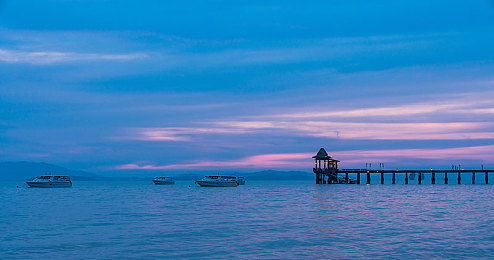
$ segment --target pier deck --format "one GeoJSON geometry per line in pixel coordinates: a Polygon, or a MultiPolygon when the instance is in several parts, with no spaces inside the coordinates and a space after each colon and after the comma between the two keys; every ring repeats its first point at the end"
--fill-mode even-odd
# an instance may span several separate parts
{"type": "Polygon", "coordinates": [[[494,170],[483,169],[454,169],[450,170],[440,169],[421,170],[411,169],[405,169],[387,170],[381,169],[377,170],[367,169],[338,169],[338,165],[339,161],[334,159],[328,155],[324,148],[321,148],[317,154],[313,157],[315,160],[315,166],[312,171],[316,174],[316,184],[361,184],[361,174],[366,174],[366,183],[370,185],[371,175],[380,174],[380,183],[384,185],[384,174],[392,174],[392,184],[396,184],[396,178],[397,174],[404,174],[404,184],[409,184],[409,174],[414,173],[418,175],[417,184],[422,184],[423,177],[427,174],[431,174],[431,184],[436,184],[436,175],[439,174],[444,176],[444,183],[448,184],[450,181],[447,174],[451,173],[456,175],[458,184],[462,184],[462,173],[472,173],[471,183],[476,184],[476,174],[484,174],[484,184],[489,184],[489,173],[494,173],[494,170]],[[356,180],[349,178],[349,174],[357,174],[356,180]]]}

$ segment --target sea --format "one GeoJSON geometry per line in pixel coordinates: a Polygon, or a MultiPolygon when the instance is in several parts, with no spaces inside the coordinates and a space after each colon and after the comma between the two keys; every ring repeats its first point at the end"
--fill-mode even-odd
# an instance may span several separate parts
{"type": "Polygon", "coordinates": [[[20,182],[0,182],[0,259],[239,259],[349,259],[353,258],[372,259],[494,259],[494,185],[476,184],[426,184],[316,185],[313,180],[301,181],[247,181],[246,185],[235,187],[198,187],[191,181],[179,181],[174,185],[155,185],[150,181],[75,181],[72,188],[47,189],[26,187],[20,182]]]}

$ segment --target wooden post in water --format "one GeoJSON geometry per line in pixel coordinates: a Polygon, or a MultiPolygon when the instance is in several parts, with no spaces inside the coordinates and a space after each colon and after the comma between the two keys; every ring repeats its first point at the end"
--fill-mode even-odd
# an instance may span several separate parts
{"type": "Polygon", "coordinates": [[[345,180],[347,184],[349,179],[348,175],[350,175],[347,173],[349,172],[345,173],[345,180]]]}
{"type": "Polygon", "coordinates": [[[405,184],[408,184],[408,172],[406,172],[405,179],[405,184]]]}
{"type": "Polygon", "coordinates": [[[458,172],[458,184],[461,184],[461,172],[458,172]]]}
{"type": "Polygon", "coordinates": [[[445,184],[448,184],[448,176],[446,171],[445,174],[445,184]]]}
{"type": "Polygon", "coordinates": [[[475,175],[476,175],[474,171],[472,174],[472,184],[475,184],[475,175]]]}
{"type": "Polygon", "coordinates": [[[435,172],[432,172],[431,183],[431,184],[435,184],[435,172]]]}
{"type": "Polygon", "coordinates": [[[392,184],[395,184],[396,182],[395,174],[396,176],[395,172],[393,172],[392,179],[392,184]]]}
{"type": "Polygon", "coordinates": [[[367,184],[370,184],[370,174],[368,170],[367,175],[367,184]]]}
{"type": "Polygon", "coordinates": [[[418,184],[421,184],[422,182],[422,172],[419,172],[418,179],[418,184]]]}
{"type": "Polygon", "coordinates": [[[381,174],[381,184],[384,184],[384,175],[382,171],[381,174]]]}
{"type": "Polygon", "coordinates": [[[357,184],[360,184],[360,173],[357,173],[357,184]]]}
{"type": "Polygon", "coordinates": [[[488,172],[485,172],[485,184],[488,184],[488,172]]]}

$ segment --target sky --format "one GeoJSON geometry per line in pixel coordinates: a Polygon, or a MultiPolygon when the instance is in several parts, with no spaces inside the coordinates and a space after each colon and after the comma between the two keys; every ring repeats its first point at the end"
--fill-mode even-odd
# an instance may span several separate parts
{"type": "Polygon", "coordinates": [[[386,168],[451,168],[452,163],[466,167],[494,166],[494,0],[454,1],[402,0],[390,1],[331,0],[319,1],[182,1],[48,0],[44,1],[0,0],[0,161],[31,161],[51,163],[74,169],[125,175],[161,171],[206,171],[311,170],[313,157],[322,146],[346,168],[363,168],[368,161],[376,166],[383,162],[386,168]]]}

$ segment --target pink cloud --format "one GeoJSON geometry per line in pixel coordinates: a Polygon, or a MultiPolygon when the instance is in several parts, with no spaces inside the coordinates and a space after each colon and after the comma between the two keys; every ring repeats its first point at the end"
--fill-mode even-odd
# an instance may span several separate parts
{"type": "Polygon", "coordinates": [[[131,129],[131,139],[147,141],[181,141],[190,142],[199,137],[205,135],[215,135],[227,134],[231,135],[252,134],[270,134],[290,136],[307,136],[329,138],[371,140],[454,140],[477,139],[494,139],[494,123],[490,122],[461,122],[439,123],[382,123],[315,121],[275,121],[271,122],[257,121],[225,121],[216,123],[214,127],[180,127],[158,128],[143,128],[131,129]]]}
{"type": "Polygon", "coordinates": [[[149,164],[145,165],[133,164],[127,164],[115,167],[115,169],[124,170],[158,170],[181,169],[185,169],[216,168],[258,168],[281,169],[298,168],[302,165],[312,165],[312,153],[293,153],[289,154],[270,154],[250,156],[238,160],[218,161],[202,161],[190,163],[166,165],[155,165],[149,164]]]}
{"type": "MultiPolygon", "coordinates": [[[[486,161],[491,160],[494,153],[494,145],[480,146],[434,149],[406,149],[372,150],[329,151],[334,158],[340,160],[343,167],[347,166],[360,165],[366,162],[397,162],[407,159],[422,159],[442,161],[459,160],[482,160],[486,161]]],[[[287,154],[269,154],[250,156],[236,160],[218,161],[201,161],[189,163],[165,165],[142,164],[127,164],[115,167],[115,169],[122,170],[160,170],[183,169],[205,169],[209,168],[222,169],[236,168],[265,169],[311,169],[313,162],[312,156],[316,153],[291,153],[287,154]]]]}

